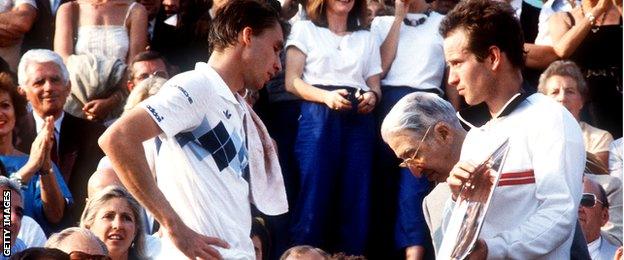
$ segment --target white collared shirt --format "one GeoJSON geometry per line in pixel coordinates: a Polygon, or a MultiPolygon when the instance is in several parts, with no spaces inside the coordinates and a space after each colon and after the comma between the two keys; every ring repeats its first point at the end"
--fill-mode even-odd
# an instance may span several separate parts
{"type": "Polygon", "coordinates": [[[592,258],[590,259],[599,259],[600,251],[600,246],[602,242],[602,239],[599,235],[598,239],[588,243],[587,245],[590,257],[592,258]]]}
{"type": "MultiPolygon", "coordinates": [[[[55,132],[54,130],[55,137],[56,143],[57,141],[57,146],[60,139],[60,134],[62,123],[62,121],[64,117],[64,111],[63,111],[60,116],[56,119],[54,123],[55,125],[55,132]]],[[[37,113],[33,111],[32,113],[35,121],[36,131],[37,134],[42,130],[44,122],[44,119],[40,117],[37,113]]]]}

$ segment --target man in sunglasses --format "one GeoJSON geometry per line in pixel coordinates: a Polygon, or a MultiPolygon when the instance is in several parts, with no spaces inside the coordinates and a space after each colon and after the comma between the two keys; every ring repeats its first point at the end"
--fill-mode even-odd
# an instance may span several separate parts
{"type": "Polygon", "coordinates": [[[587,177],[584,177],[583,188],[583,192],[580,205],[578,212],[578,216],[587,244],[591,259],[613,259],[614,256],[617,249],[617,246],[610,243],[601,232],[601,227],[607,223],[609,219],[609,205],[605,190],[599,185],[587,177]]]}
{"type": "Polygon", "coordinates": [[[169,79],[170,75],[167,63],[164,58],[160,53],[153,51],[144,51],[136,55],[128,67],[128,77],[127,86],[129,91],[132,91],[133,88],[138,85],[138,83],[148,78],[153,76],[157,76],[165,79],[169,79]]]}

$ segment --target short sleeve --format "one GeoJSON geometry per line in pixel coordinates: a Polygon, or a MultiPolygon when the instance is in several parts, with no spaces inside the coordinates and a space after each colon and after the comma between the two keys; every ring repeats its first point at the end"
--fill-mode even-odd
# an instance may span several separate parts
{"type": "Polygon", "coordinates": [[[296,47],[305,54],[308,54],[309,50],[307,44],[305,44],[309,42],[308,37],[310,33],[308,27],[313,24],[309,21],[297,21],[293,26],[286,44],[286,49],[291,46],[296,47]]]}
{"type": "Polygon", "coordinates": [[[380,45],[372,38],[374,37],[371,33],[369,37],[370,37],[369,52],[368,61],[366,62],[367,66],[364,68],[365,72],[364,76],[365,80],[374,75],[379,74],[382,72],[381,63],[380,51],[379,47],[380,45]]]}
{"type": "Polygon", "coordinates": [[[160,128],[166,136],[170,138],[181,132],[191,130],[201,123],[202,116],[201,111],[204,111],[201,102],[197,100],[209,95],[201,95],[208,90],[202,87],[203,85],[198,80],[184,79],[188,77],[193,77],[195,72],[188,72],[177,76],[167,82],[156,95],[152,96],[141,103],[140,106],[145,109],[154,121],[160,128]]]}
{"type": "Polygon", "coordinates": [[[387,36],[388,32],[390,31],[384,30],[382,19],[384,18],[380,17],[375,17],[372,22],[371,25],[370,31],[373,35],[373,39],[377,42],[380,47],[381,45],[387,36]]]}

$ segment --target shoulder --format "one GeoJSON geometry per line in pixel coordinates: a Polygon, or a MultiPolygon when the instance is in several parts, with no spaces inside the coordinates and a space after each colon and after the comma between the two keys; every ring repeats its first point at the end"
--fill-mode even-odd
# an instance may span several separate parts
{"type": "Polygon", "coordinates": [[[299,20],[301,21],[297,21],[293,24],[292,29],[293,32],[298,31],[296,32],[303,31],[307,31],[316,29],[317,27],[312,21],[306,20],[299,20]]]}
{"type": "Polygon", "coordinates": [[[131,18],[147,18],[147,11],[145,7],[137,2],[130,2],[129,5],[128,10],[130,19],[131,18]]]}

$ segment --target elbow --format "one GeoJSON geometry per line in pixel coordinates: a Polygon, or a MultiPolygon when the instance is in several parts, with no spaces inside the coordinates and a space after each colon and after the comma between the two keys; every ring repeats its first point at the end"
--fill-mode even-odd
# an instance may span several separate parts
{"type": "Polygon", "coordinates": [[[116,139],[112,138],[113,134],[111,133],[113,129],[109,128],[98,138],[98,144],[104,153],[108,154],[111,148],[115,146],[114,142],[115,140],[116,139]]]}

